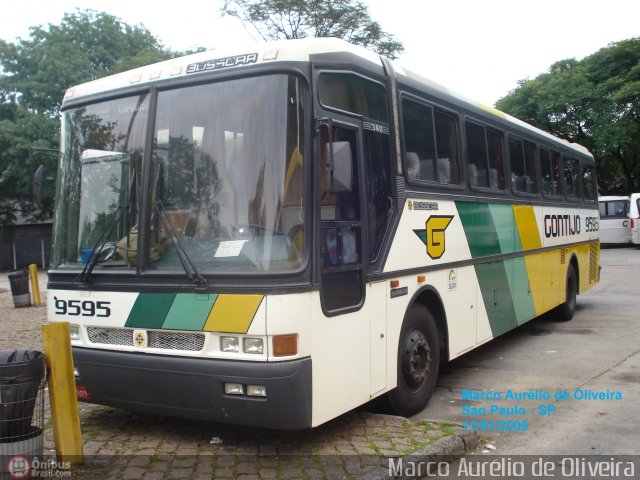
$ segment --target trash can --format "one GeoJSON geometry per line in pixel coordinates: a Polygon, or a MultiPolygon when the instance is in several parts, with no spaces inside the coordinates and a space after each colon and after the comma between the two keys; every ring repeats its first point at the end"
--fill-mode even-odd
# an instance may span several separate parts
{"type": "Polygon", "coordinates": [[[45,375],[44,354],[40,351],[19,349],[21,350],[0,350],[0,479],[10,474],[15,477],[15,468],[33,465],[33,458],[42,459],[43,449],[44,399],[44,379],[45,375]]]}
{"type": "Polygon", "coordinates": [[[23,307],[28,307],[31,305],[29,288],[29,273],[25,270],[19,270],[21,271],[10,272],[8,276],[12,293],[14,305],[16,308],[23,307]]]}

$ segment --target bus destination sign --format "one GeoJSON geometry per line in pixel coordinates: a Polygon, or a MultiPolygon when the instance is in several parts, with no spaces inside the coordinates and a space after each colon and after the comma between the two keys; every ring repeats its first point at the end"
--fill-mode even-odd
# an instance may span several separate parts
{"type": "Polygon", "coordinates": [[[258,53],[249,53],[251,54],[246,54],[229,57],[221,58],[187,65],[186,70],[186,74],[199,73],[231,67],[256,63],[258,59],[258,53]]]}

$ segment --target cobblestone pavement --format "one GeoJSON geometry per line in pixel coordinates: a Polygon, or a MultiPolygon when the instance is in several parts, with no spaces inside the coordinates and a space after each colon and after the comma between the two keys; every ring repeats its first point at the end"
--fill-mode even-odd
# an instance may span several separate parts
{"type": "MultiPolygon", "coordinates": [[[[389,457],[401,457],[423,451],[429,445],[450,438],[458,439],[459,425],[425,421],[415,423],[401,417],[357,411],[346,414],[315,429],[297,432],[283,432],[137,414],[113,408],[79,403],[85,465],[71,468],[72,478],[129,479],[159,480],[180,478],[191,479],[227,478],[252,479],[381,478],[388,469],[389,457]]],[[[40,328],[46,321],[46,306],[14,309],[5,274],[0,274],[0,349],[28,348],[43,349],[40,328]]],[[[45,417],[44,454],[54,456],[55,452],[47,401],[45,417]]],[[[41,277],[42,298],[46,299],[44,277],[41,277]]]]}

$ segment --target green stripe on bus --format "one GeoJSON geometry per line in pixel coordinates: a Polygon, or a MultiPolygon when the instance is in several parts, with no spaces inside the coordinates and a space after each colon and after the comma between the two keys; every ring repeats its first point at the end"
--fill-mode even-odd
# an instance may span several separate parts
{"type": "Polygon", "coordinates": [[[202,331],[206,321],[216,300],[219,295],[213,294],[190,294],[178,294],[173,302],[164,322],[161,327],[165,329],[183,330],[202,331]]]}
{"type": "Polygon", "coordinates": [[[496,255],[501,253],[501,249],[500,244],[493,221],[489,205],[485,203],[465,202],[456,202],[456,206],[461,220],[472,257],[476,258],[489,255],[496,255]]]}
{"type": "Polygon", "coordinates": [[[506,260],[505,266],[513,303],[515,310],[517,322],[519,326],[535,316],[535,310],[532,295],[530,291],[528,276],[525,260],[523,257],[506,260]]]}
{"type": "Polygon", "coordinates": [[[510,330],[518,325],[516,319],[516,314],[513,302],[506,269],[506,262],[502,261],[497,261],[476,265],[475,267],[485,307],[488,317],[493,336],[495,337],[510,330]]]}
{"type": "Polygon", "coordinates": [[[497,204],[489,204],[489,210],[490,210],[500,247],[500,253],[505,254],[514,252],[515,243],[514,232],[516,228],[513,215],[513,210],[511,205],[497,204]]]}
{"type": "Polygon", "coordinates": [[[514,251],[516,252],[520,252],[523,250],[522,245],[522,243],[519,230],[517,224],[517,219],[516,221],[515,215],[513,211],[513,207],[511,207],[513,217],[514,225],[514,251]]]}
{"type": "Polygon", "coordinates": [[[131,328],[161,328],[175,298],[177,294],[151,293],[141,293],[138,296],[126,321],[125,326],[131,328]]]}

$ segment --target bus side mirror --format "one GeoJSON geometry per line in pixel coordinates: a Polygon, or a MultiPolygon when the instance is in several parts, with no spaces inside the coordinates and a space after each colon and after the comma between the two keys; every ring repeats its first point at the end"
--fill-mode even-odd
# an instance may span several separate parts
{"type": "Polygon", "coordinates": [[[350,143],[346,141],[339,141],[335,142],[327,142],[325,146],[326,172],[326,179],[327,191],[331,193],[352,192],[352,184],[353,160],[350,143]]]}
{"type": "Polygon", "coordinates": [[[44,175],[44,165],[40,165],[37,169],[33,177],[32,184],[32,191],[33,201],[35,205],[39,208],[41,207],[42,195],[44,175]]]}

